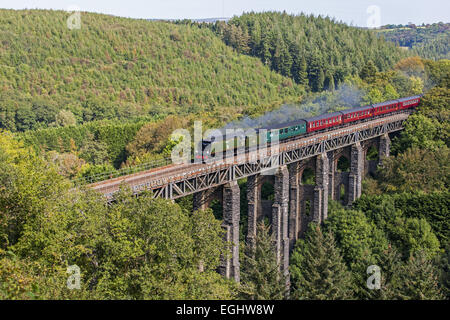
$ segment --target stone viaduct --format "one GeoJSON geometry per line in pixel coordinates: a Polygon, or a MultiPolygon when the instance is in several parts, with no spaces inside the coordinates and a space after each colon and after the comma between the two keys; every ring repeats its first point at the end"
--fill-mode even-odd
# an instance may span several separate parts
{"type": "MultiPolygon", "coordinates": [[[[272,233],[274,237],[277,259],[283,271],[287,276],[289,265],[289,255],[293,248],[297,239],[303,235],[309,222],[320,223],[327,219],[328,205],[328,199],[336,200],[348,206],[361,195],[362,188],[361,184],[364,176],[375,172],[378,165],[381,165],[382,159],[389,156],[390,139],[387,133],[374,139],[358,142],[353,145],[323,153],[315,156],[286,165],[279,166],[273,174],[258,173],[247,178],[246,196],[248,204],[248,227],[246,239],[249,245],[254,245],[257,229],[257,224],[265,218],[270,221],[272,233]],[[265,183],[273,186],[273,200],[262,199],[262,187],[265,183]],[[376,148],[378,155],[377,160],[367,160],[367,153],[371,147],[376,148]],[[350,164],[346,171],[338,171],[338,161],[343,158],[350,164]],[[313,184],[303,183],[303,177],[307,170],[313,173],[313,184]]],[[[195,193],[193,199],[193,210],[206,209],[215,200],[221,203],[223,210],[223,227],[226,232],[226,240],[233,244],[230,259],[224,259],[220,268],[220,273],[226,277],[240,281],[239,245],[240,205],[241,191],[236,180],[226,184],[195,193]]]]}

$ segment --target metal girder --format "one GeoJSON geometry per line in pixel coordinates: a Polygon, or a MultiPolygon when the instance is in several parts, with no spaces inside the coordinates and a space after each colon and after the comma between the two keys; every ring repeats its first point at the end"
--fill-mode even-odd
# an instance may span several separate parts
{"type": "MultiPolygon", "coordinates": [[[[145,190],[152,190],[154,199],[158,197],[169,199],[175,199],[192,194],[236,180],[260,173],[270,169],[274,169],[278,165],[285,165],[318,155],[322,153],[346,147],[360,141],[371,139],[382,135],[388,133],[400,130],[403,128],[404,119],[383,123],[378,125],[362,124],[360,129],[353,131],[346,129],[338,130],[338,132],[332,132],[324,137],[308,139],[306,142],[298,143],[294,141],[286,147],[280,149],[278,153],[265,156],[257,159],[246,157],[244,163],[236,163],[225,165],[212,165],[204,170],[193,176],[181,178],[177,180],[165,179],[160,180],[161,185],[155,186],[155,181],[150,181],[137,185],[131,186],[134,193],[137,194],[145,190]]],[[[109,200],[113,200],[113,194],[105,195],[109,200]]]]}

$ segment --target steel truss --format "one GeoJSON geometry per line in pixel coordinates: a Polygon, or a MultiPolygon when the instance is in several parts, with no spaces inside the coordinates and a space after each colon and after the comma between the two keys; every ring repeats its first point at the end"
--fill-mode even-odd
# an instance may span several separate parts
{"type": "MultiPolygon", "coordinates": [[[[232,181],[248,177],[257,174],[274,171],[279,165],[286,165],[319,155],[323,153],[352,145],[359,141],[360,142],[378,137],[385,134],[401,130],[406,119],[394,120],[375,125],[368,122],[363,124],[355,130],[345,128],[331,132],[322,137],[318,138],[311,137],[305,141],[299,142],[292,141],[292,143],[284,147],[280,146],[279,152],[274,154],[269,154],[258,159],[250,159],[248,154],[236,163],[226,164],[212,164],[204,168],[193,174],[187,173],[155,181],[151,181],[130,186],[135,194],[140,193],[145,190],[152,190],[154,198],[176,199],[205,190],[223,185],[232,181]]],[[[114,192],[105,195],[109,201],[113,201],[114,192]]]]}

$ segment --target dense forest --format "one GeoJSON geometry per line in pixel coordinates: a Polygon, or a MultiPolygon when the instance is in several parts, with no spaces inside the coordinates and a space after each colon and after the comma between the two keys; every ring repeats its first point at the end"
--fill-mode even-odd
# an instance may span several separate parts
{"type": "Polygon", "coordinates": [[[235,115],[248,106],[272,107],[285,102],[299,102],[305,90],[289,79],[272,72],[257,59],[238,54],[226,45],[209,30],[185,25],[181,26],[170,23],[128,19],[90,13],[82,13],[82,29],[68,29],[66,22],[69,16],[68,12],[36,10],[15,11],[1,9],[0,14],[0,67],[0,128],[12,131],[22,131],[50,126],[68,126],[93,120],[112,119],[125,120],[138,117],[160,118],[168,114],[208,114],[226,121],[229,114],[235,115]]]}
{"type": "Polygon", "coordinates": [[[409,49],[413,54],[417,54],[423,58],[437,60],[450,58],[450,23],[440,23],[417,26],[413,24],[407,25],[386,25],[376,32],[383,36],[386,40],[394,42],[401,46],[409,49]]]}
{"type": "MultiPolygon", "coordinates": [[[[68,31],[64,26],[68,13],[56,11],[22,11],[0,10],[0,85],[0,299],[402,299],[450,299],[449,172],[450,128],[449,124],[450,60],[434,61],[407,54],[371,32],[350,27],[325,18],[279,13],[248,14],[232,19],[229,24],[200,24],[181,21],[175,23],[142,21],[83,13],[83,29],[68,31]],[[363,196],[349,208],[330,201],[328,218],[322,225],[310,224],[306,233],[296,244],[290,262],[290,292],[286,292],[286,280],[279,270],[267,220],[259,226],[255,247],[246,246],[247,211],[246,180],[240,180],[241,196],[241,283],[237,284],[218,275],[216,270],[227,247],[221,225],[221,206],[214,202],[208,210],[192,212],[192,196],[172,202],[145,194],[137,198],[126,187],[121,190],[115,203],[106,206],[101,196],[83,187],[74,189],[71,179],[143,163],[168,156],[176,141],[170,140],[170,132],[179,127],[189,128],[200,116],[209,127],[244,117],[258,117],[287,101],[295,104],[283,106],[283,111],[309,111],[314,114],[416,94],[425,93],[417,112],[409,118],[404,130],[392,141],[392,156],[383,160],[383,166],[363,181],[363,196]],[[369,290],[366,285],[368,265],[379,265],[382,275],[381,290],[369,290]],[[67,289],[67,266],[77,265],[82,273],[80,290],[67,289]]],[[[270,190],[263,190],[265,197],[270,198],[270,190]]]]}
{"type": "Polygon", "coordinates": [[[228,23],[218,22],[210,27],[223,39],[226,44],[233,47],[239,52],[260,58],[265,65],[285,76],[291,78],[315,92],[325,90],[334,90],[349,76],[359,74],[368,60],[373,61],[378,70],[384,71],[393,66],[404,54],[398,47],[379,38],[372,32],[348,26],[329,18],[303,15],[290,15],[286,13],[272,12],[248,13],[231,19],[228,23]]]}

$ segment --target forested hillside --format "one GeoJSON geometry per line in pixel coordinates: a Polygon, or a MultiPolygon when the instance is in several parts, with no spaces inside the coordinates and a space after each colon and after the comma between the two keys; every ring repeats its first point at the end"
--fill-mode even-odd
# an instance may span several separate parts
{"type": "Polygon", "coordinates": [[[329,18],[301,15],[292,15],[276,12],[265,12],[263,13],[248,13],[232,19],[227,23],[219,22],[210,27],[222,38],[225,43],[233,47],[239,52],[258,57],[265,64],[281,74],[295,80],[296,83],[302,84],[317,92],[326,89],[334,90],[348,76],[359,74],[368,60],[372,60],[379,71],[384,71],[393,66],[399,59],[405,55],[398,47],[379,38],[372,32],[343,24],[329,18]]]}
{"type": "MultiPolygon", "coordinates": [[[[409,56],[394,45],[379,39],[374,32],[350,27],[328,19],[275,13],[249,14],[235,18],[228,24],[209,25],[186,22],[171,23],[142,21],[82,13],[82,30],[67,30],[65,12],[0,10],[0,299],[399,299],[450,299],[449,165],[450,159],[450,60],[435,61],[409,56]],[[213,201],[210,209],[193,212],[192,195],[178,200],[156,199],[149,192],[137,197],[125,187],[117,194],[115,203],[106,206],[103,196],[83,187],[73,188],[73,179],[141,163],[154,158],[167,156],[177,141],[171,140],[170,133],[177,128],[191,128],[193,121],[201,119],[206,127],[223,124],[242,115],[258,116],[284,102],[297,102],[302,98],[302,104],[284,106],[280,111],[307,109],[314,113],[340,109],[363,103],[373,103],[422,93],[423,98],[416,112],[408,118],[404,129],[392,140],[391,157],[384,159],[375,174],[363,180],[363,195],[349,207],[344,207],[337,201],[330,201],[327,219],[320,225],[311,223],[290,256],[290,292],[286,291],[286,277],[280,270],[267,216],[259,226],[254,245],[245,244],[248,220],[247,180],[240,179],[240,242],[241,282],[235,283],[220,276],[216,271],[226,251],[220,201],[213,201]],[[367,266],[379,266],[381,273],[381,291],[367,288],[367,266]],[[71,291],[67,286],[67,266],[80,267],[80,289],[71,291]],[[303,96],[305,87],[315,92],[303,96]]],[[[261,191],[263,199],[273,199],[273,187],[265,185],[261,191]]]]}
{"type": "Polygon", "coordinates": [[[273,72],[257,59],[237,54],[209,30],[190,26],[162,22],[128,19],[90,13],[81,13],[81,29],[70,30],[67,26],[68,13],[60,11],[30,10],[20,11],[0,10],[0,128],[16,131],[21,131],[49,126],[62,126],[94,120],[119,118],[123,120],[139,116],[162,116],[172,113],[185,114],[196,113],[232,116],[247,106],[271,107],[282,103],[299,101],[304,91],[292,81],[273,72]]]}
{"type": "Polygon", "coordinates": [[[418,26],[411,24],[406,26],[400,25],[388,25],[383,27],[377,32],[385,38],[386,40],[394,42],[403,47],[407,47],[415,54],[417,54],[424,58],[437,60],[440,59],[450,59],[450,23],[437,23],[435,24],[418,26]]]}

